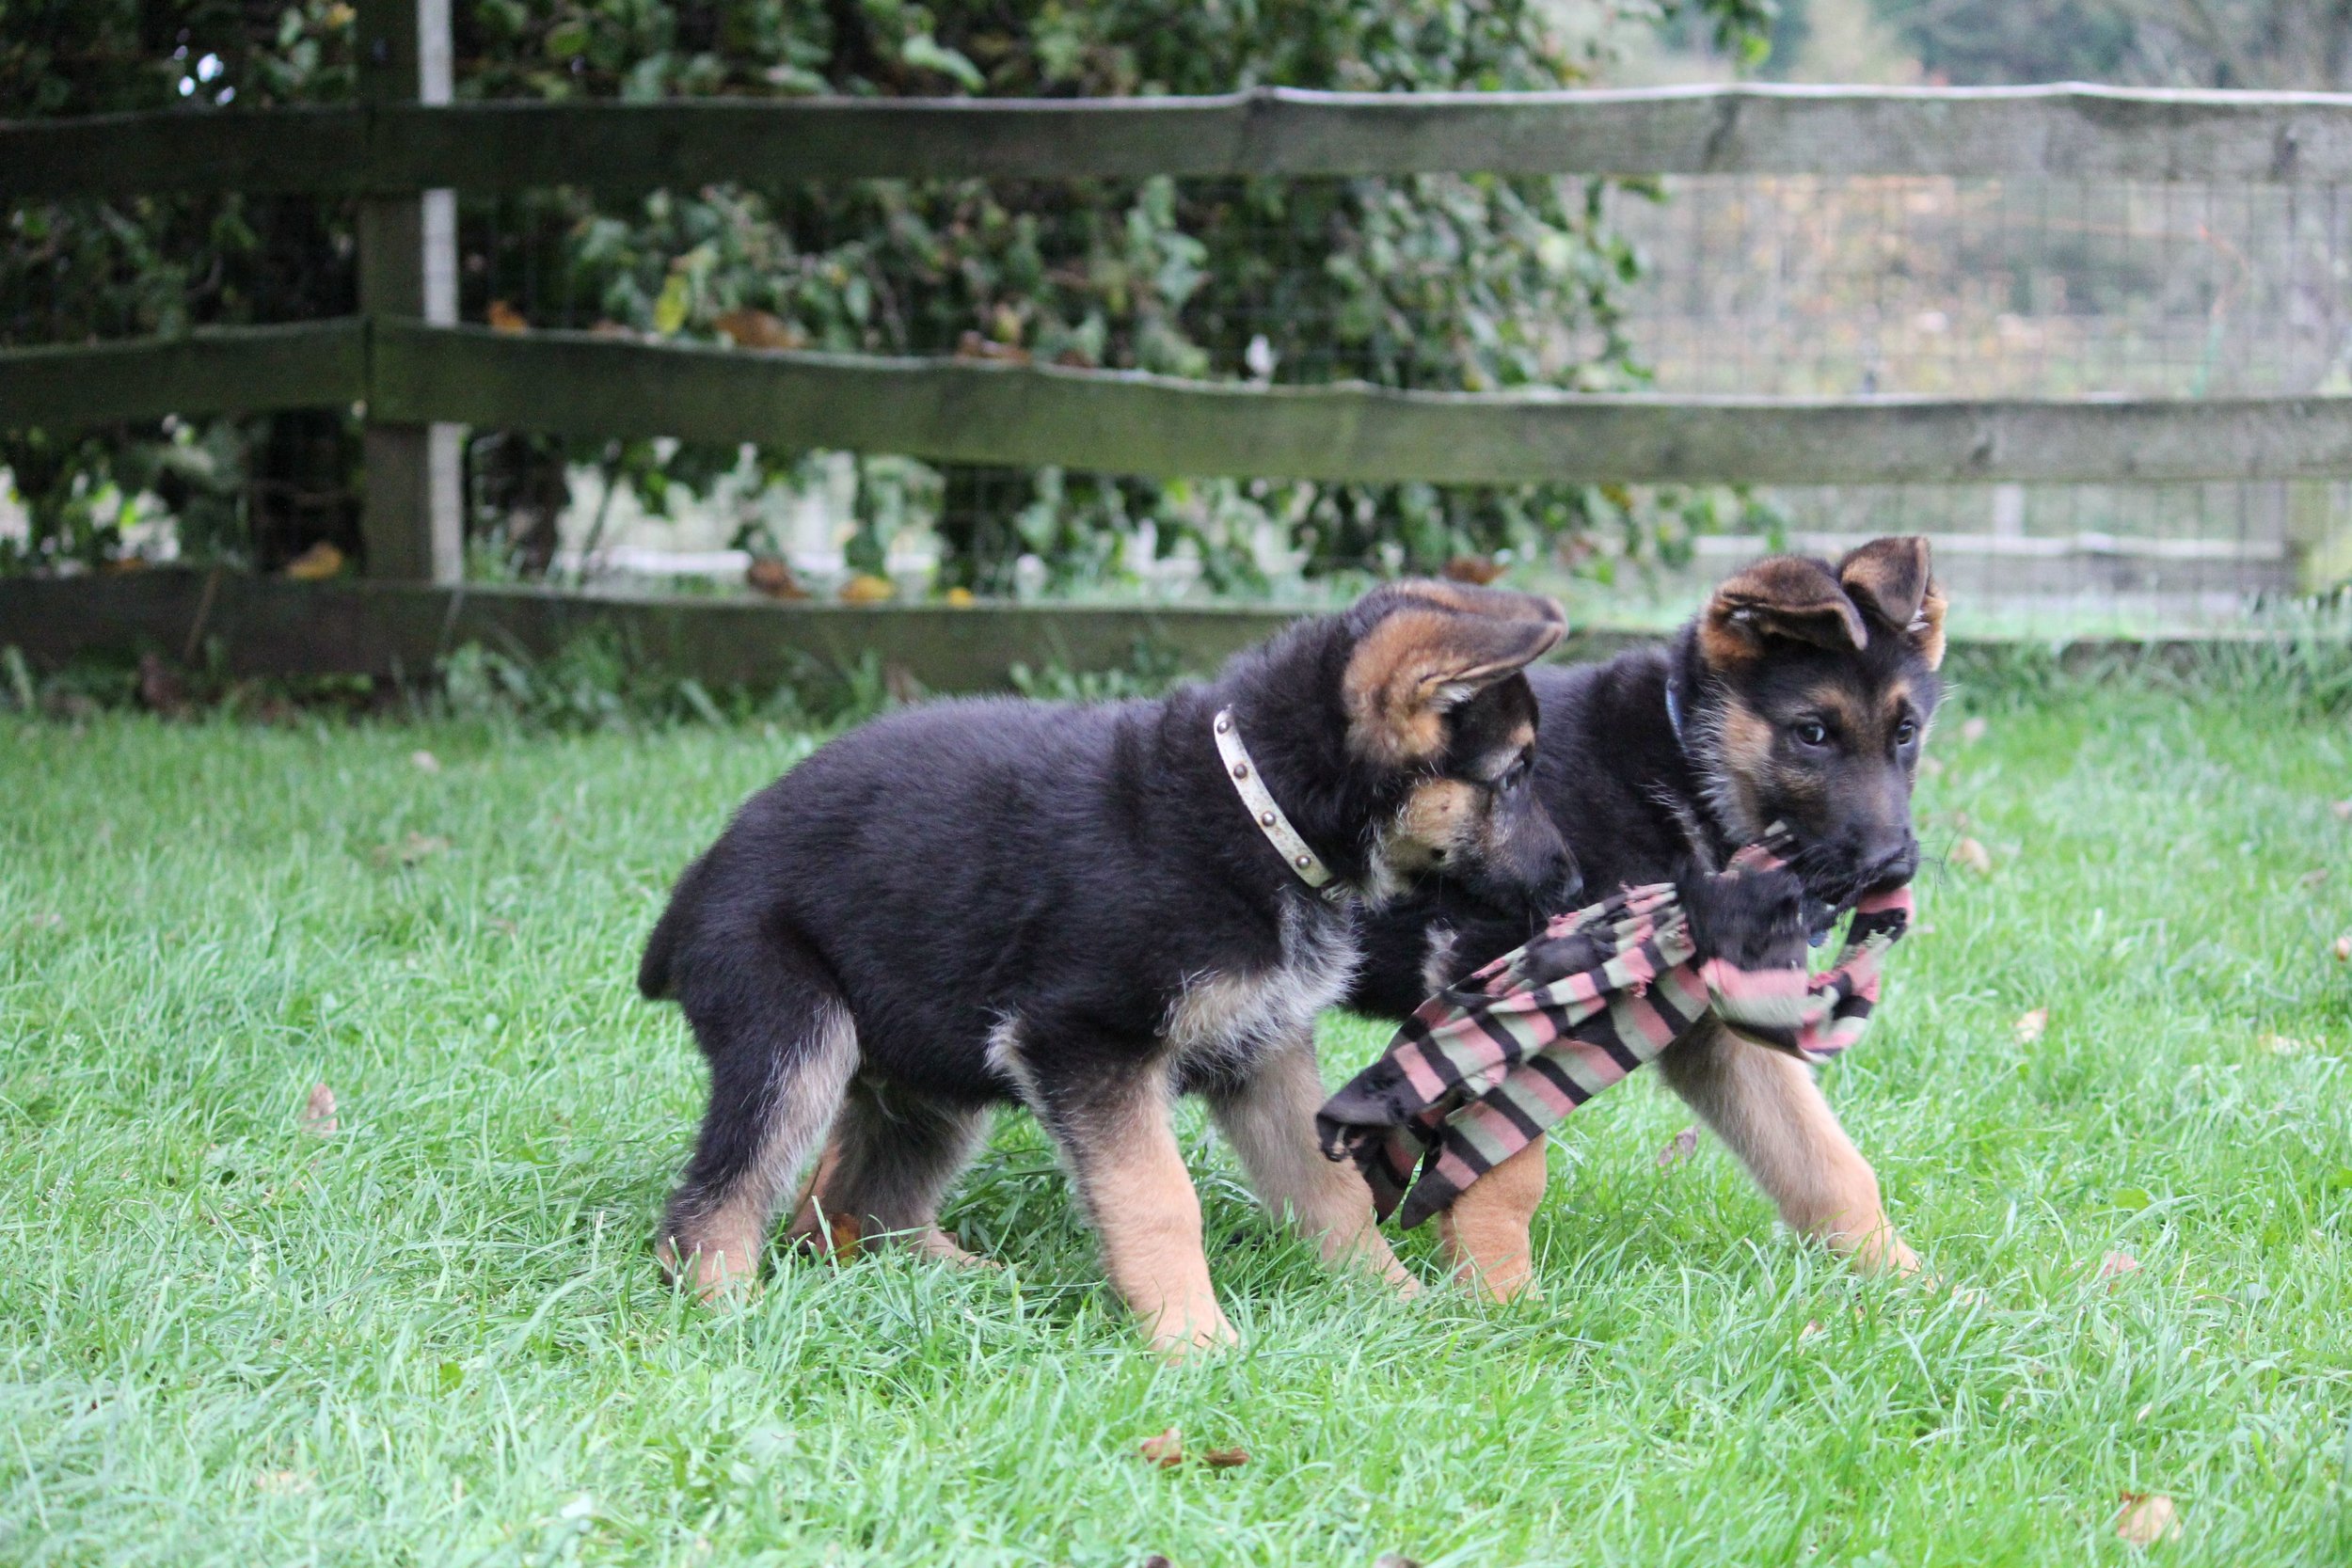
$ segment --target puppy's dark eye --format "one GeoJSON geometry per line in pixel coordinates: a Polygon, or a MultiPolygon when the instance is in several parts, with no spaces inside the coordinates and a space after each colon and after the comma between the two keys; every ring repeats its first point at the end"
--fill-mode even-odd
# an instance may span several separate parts
{"type": "Polygon", "coordinates": [[[1915,721],[1910,719],[1904,719],[1898,726],[1895,733],[1895,742],[1899,747],[1909,747],[1918,736],[1918,727],[1915,721]]]}
{"type": "Polygon", "coordinates": [[[1807,747],[1816,748],[1826,746],[1829,740],[1829,733],[1827,727],[1818,720],[1804,720],[1796,724],[1793,733],[1800,743],[1807,747]]]}

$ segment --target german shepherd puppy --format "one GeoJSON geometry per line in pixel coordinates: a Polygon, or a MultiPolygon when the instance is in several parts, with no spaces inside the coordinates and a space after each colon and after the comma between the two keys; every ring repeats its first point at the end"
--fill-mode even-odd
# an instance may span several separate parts
{"type": "Polygon", "coordinates": [[[1357,903],[1379,903],[1442,863],[1466,905],[1524,914],[1573,879],[1573,862],[1530,784],[1537,710],[1521,669],[1561,639],[1565,622],[1552,600],[1435,581],[1375,589],[1344,614],[1304,622],[1165,700],[1075,708],[1008,700],[952,702],[891,715],[834,740],[753,800],[679,880],[642,959],[641,990],[680,1002],[711,1069],[708,1113],[657,1242],[664,1267],[707,1294],[747,1276],[799,1165],[830,1123],[831,1140],[795,1230],[822,1246],[898,1235],[936,1257],[967,1257],[935,1224],[939,1201],[1001,1101],[1028,1106],[1057,1143],[1101,1243],[1110,1280],[1161,1349],[1232,1340],[1203,1260],[1200,1211],[1169,1122],[1175,1095],[1201,1093],[1263,1200],[1336,1259],[1350,1258],[1410,1288],[1375,1226],[1361,1178],[1321,1158],[1312,1121],[1323,1096],[1311,1037],[1315,1015],[1345,992],[1358,961],[1357,903]],[[1272,797],[1247,803],[1239,786],[1252,772],[1272,797]]]}
{"type": "MultiPolygon", "coordinates": [[[[1945,606],[1923,538],[1883,538],[1835,562],[1786,556],[1758,562],[1725,582],[1671,645],[1633,650],[1602,664],[1530,673],[1544,716],[1535,784],[1595,893],[1709,872],[1775,820],[1789,825],[1798,847],[1792,861],[1817,929],[1863,892],[1909,880],[1920,858],[1909,811],[1915,770],[1939,700],[1945,606]]],[[[1913,1271],[1917,1261],[1885,1219],[1876,1175],[1840,1127],[1804,1061],[1739,1037],[1710,1020],[1696,1026],[1657,1058],[1667,1082],[1743,1162],[1791,1227],[1869,1266],[1913,1271]]],[[[1355,1007],[1401,1018],[1430,992],[1527,940],[1540,925],[1488,913],[1438,882],[1369,919],[1355,1007]]],[[[1530,1281],[1529,1221],[1544,1191],[1545,1155],[1541,1139],[1471,1185],[1441,1223],[1440,1244],[1461,1274],[1505,1300],[1530,1281]]]]}

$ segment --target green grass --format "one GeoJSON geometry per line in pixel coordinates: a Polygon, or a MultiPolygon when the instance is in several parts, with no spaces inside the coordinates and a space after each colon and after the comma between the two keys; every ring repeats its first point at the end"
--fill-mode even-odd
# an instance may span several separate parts
{"type": "MultiPolygon", "coordinates": [[[[1985,705],[1990,734],[1964,745],[1949,714],[1920,806],[1931,847],[1970,833],[1993,851],[1991,874],[1931,870],[1877,1033],[1827,1076],[1901,1224],[1953,1291],[1858,1280],[1788,1236],[1719,1146],[1662,1169],[1654,1157],[1689,1117],[1640,1077],[1565,1128],[1539,1230],[1543,1300],[1490,1310],[1443,1289],[1406,1305],[1327,1275],[1254,1212],[1225,1155],[1189,1122],[1217,1279],[1248,1349],[1171,1370],[1137,1351],[1035,1129],[1008,1115],[948,1220],[1007,1268],[967,1275],[895,1258],[784,1266],[754,1306],[713,1315],[662,1288],[646,1243],[698,1111],[699,1069],[678,1018],[630,990],[636,948],[675,870],[806,741],[753,729],[565,738],[472,726],[287,731],[102,717],[80,728],[0,721],[0,1560],[12,1563],[931,1562],[1363,1564],[1392,1549],[1431,1564],[2077,1563],[2131,1560],[2111,1528],[2122,1490],[2177,1497],[2185,1529],[2149,1560],[2227,1563],[2352,1560],[2352,974],[2327,948],[2352,922],[2352,831],[2328,805],[2352,791],[2352,736],[2272,698],[2133,689],[1985,705]],[[1192,1447],[1245,1446],[1244,1468],[1148,1468],[1136,1443],[1175,1423],[1192,1447]],[[340,1132],[309,1136],[297,1113],[318,1080],[340,1097],[340,1132]],[[2013,1021],[2041,1006],[2048,1035],[2021,1045],[2013,1021]],[[2109,1252],[2140,1268],[2103,1284],[2109,1252]]],[[[1379,1030],[1333,1020],[1326,1066],[1338,1076],[1378,1048],[1379,1030]]]]}

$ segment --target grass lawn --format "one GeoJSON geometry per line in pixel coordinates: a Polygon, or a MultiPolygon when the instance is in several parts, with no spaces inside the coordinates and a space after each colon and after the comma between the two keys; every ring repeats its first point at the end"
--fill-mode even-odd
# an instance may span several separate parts
{"type": "MultiPolygon", "coordinates": [[[[660,1285],[647,1241],[699,1110],[700,1069],[676,1014],[635,998],[632,967],[669,877],[806,740],[754,729],[568,737],[466,726],[272,730],[105,716],[78,728],[0,720],[0,1562],[934,1562],[1359,1564],[1394,1550],[1428,1564],[2072,1563],[2134,1560],[2113,1526],[2124,1491],[2174,1498],[2181,1528],[2150,1562],[2352,1561],[2352,970],[2328,953],[2352,918],[2352,732],[2264,699],[2124,689],[1979,703],[1990,729],[1971,744],[1948,713],[1920,804],[1931,847],[1980,840],[1991,868],[1931,870],[1876,1034],[1829,1072],[1830,1090],[1945,1290],[1857,1280],[1788,1236],[1719,1146],[1661,1166],[1686,1114],[1639,1077],[1565,1128],[1539,1231],[1543,1299],[1493,1310],[1443,1289],[1407,1305],[1327,1275],[1254,1212],[1227,1155],[1190,1121],[1216,1276],[1247,1350],[1171,1370],[1139,1353],[1034,1127],[1008,1114],[947,1220],[1006,1270],[962,1274],[898,1258],[784,1265],[755,1305],[713,1315],[660,1285]],[[1173,1424],[1190,1448],[1243,1446],[1242,1468],[1149,1467],[1136,1444],[1173,1424]],[[340,1104],[331,1136],[303,1131],[305,1094],[324,1080],[340,1104]]],[[[1335,1018],[1325,1037],[1335,1080],[1378,1049],[1380,1030],[1335,1018]]]]}

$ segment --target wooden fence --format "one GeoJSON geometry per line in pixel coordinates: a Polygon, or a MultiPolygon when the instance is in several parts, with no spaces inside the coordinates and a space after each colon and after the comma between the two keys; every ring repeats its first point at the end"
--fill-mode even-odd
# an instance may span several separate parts
{"type": "Polygon", "coordinates": [[[0,427],[67,428],[132,418],[363,404],[370,419],[366,532],[371,571],[389,578],[454,580],[459,568],[453,435],[460,424],[576,435],[742,441],[1151,475],[1293,477],[1330,481],[1897,483],[2352,478],[2352,397],[1948,401],[1883,396],[1834,400],[1515,393],[1419,394],[1352,385],[1273,388],[1057,368],[755,351],[551,331],[502,334],[455,324],[453,192],[496,193],[563,182],[609,189],[890,177],[1311,176],[1440,171],[1615,175],[1748,172],[2321,183],[2352,180],[2352,95],[2150,91],[2085,87],[1913,90],[1763,86],[1526,94],[1357,95],[1275,90],[1183,100],[451,103],[444,0],[364,0],[360,99],[350,107],[177,112],[0,124],[0,199],[237,189],[353,193],[360,198],[361,314],[349,320],[195,332],[179,340],[0,350],[0,427]]]}

